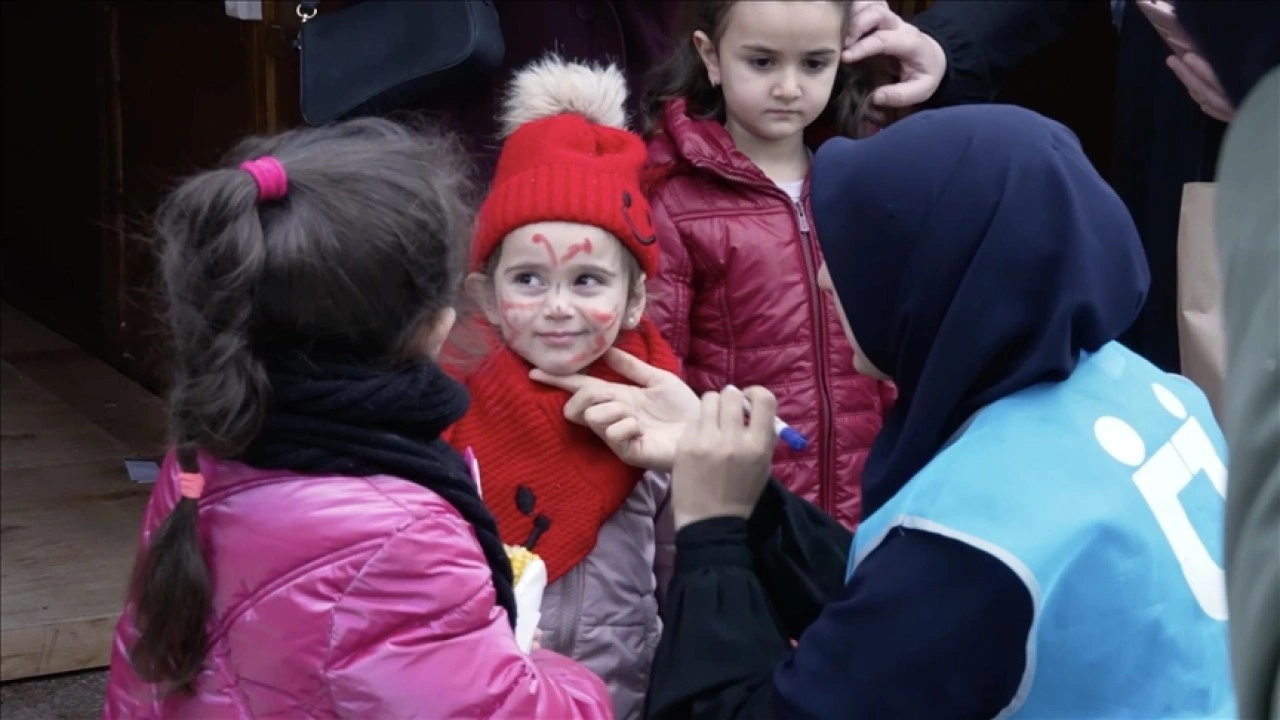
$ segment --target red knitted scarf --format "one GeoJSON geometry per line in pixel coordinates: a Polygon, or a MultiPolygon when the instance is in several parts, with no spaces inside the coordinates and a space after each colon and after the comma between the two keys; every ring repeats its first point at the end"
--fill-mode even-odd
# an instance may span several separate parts
{"type": "MultiPolygon", "coordinates": [[[[594,548],[600,527],[620,508],[644,472],[623,463],[591,430],[564,419],[563,410],[571,394],[529,379],[530,365],[504,345],[492,351],[479,369],[462,379],[472,398],[469,412],[445,433],[444,438],[460,452],[470,446],[479,465],[483,499],[496,518],[503,543],[528,547],[544,560],[551,583],[571,569],[594,548]]],[[[645,317],[636,330],[620,333],[614,346],[654,366],[676,373],[677,360],[654,324],[645,317]]],[[[588,375],[615,382],[626,383],[601,358],[583,372],[588,375]]]]}

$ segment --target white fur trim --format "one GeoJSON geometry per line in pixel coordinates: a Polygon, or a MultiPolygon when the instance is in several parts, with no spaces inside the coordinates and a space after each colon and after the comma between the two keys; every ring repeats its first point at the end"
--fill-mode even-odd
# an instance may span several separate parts
{"type": "Polygon", "coordinates": [[[516,72],[505,97],[499,119],[500,137],[505,138],[525,123],[565,113],[579,114],[596,124],[626,129],[625,104],[628,92],[625,76],[615,65],[592,65],[566,61],[554,54],[550,54],[516,72]]]}

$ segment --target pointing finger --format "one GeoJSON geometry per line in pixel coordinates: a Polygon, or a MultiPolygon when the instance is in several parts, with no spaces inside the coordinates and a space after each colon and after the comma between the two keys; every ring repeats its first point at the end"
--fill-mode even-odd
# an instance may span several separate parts
{"type": "Polygon", "coordinates": [[[575,392],[599,380],[579,374],[562,376],[552,375],[538,368],[534,368],[529,373],[529,377],[535,381],[571,392],[575,392]]]}
{"type": "Polygon", "coordinates": [[[594,405],[586,408],[582,415],[584,422],[592,428],[605,428],[632,416],[628,407],[620,402],[613,401],[594,405]]]}
{"type": "Polygon", "coordinates": [[[660,371],[626,352],[613,347],[606,355],[606,363],[614,370],[627,379],[641,387],[648,387],[661,377],[660,371]]]}
{"type": "Polygon", "coordinates": [[[605,439],[612,445],[624,445],[637,439],[643,436],[643,432],[639,424],[635,418],[628,417],[607,427],[604,432],[605,439]]]}
{"type": "Polygon", "coordinates": [[[584,418],[584,414],[592,407],[616,400],[616,393],[611,385],[600,380],[584,387],[572,395],[566,403],[564,410],[565,417],[571,420],[580,421],[584,418]]]}

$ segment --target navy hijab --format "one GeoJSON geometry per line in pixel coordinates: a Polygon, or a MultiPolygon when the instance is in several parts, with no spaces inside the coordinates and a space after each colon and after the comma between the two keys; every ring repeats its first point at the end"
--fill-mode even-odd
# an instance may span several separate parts
{"type": "Polygon", "coordinates": [[[911,116],[865,140],[832,139],[817,152],[812,173],[813,218],[832,280],[855,338],[869,361],[894,378],[900,396],[871,450],[863,475],[863,516],[873,513],[929,462],[971,415],[990,403],[1035,384],[1067,378],[1083,351],[1094,351],[1118,337],[1137,317],[1150,280],[1136,228],[1125,206],[1086,159],[1075,136],[1062,125],[1022,108],[999,105],[974,105],[922,112],[911,116]]]}

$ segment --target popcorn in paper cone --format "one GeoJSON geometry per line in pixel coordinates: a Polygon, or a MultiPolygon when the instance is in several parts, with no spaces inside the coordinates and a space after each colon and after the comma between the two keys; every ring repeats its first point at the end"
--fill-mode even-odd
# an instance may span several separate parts
{"type": "Polygon", "coordinates": [[[517,618],[515,633],[517,644],[525,653],[529,652],[540,620],[540,607],[547,584],[547,569],[542,559],[527,549],[519,546],[504,545],[513,570],[517,618]]]}

